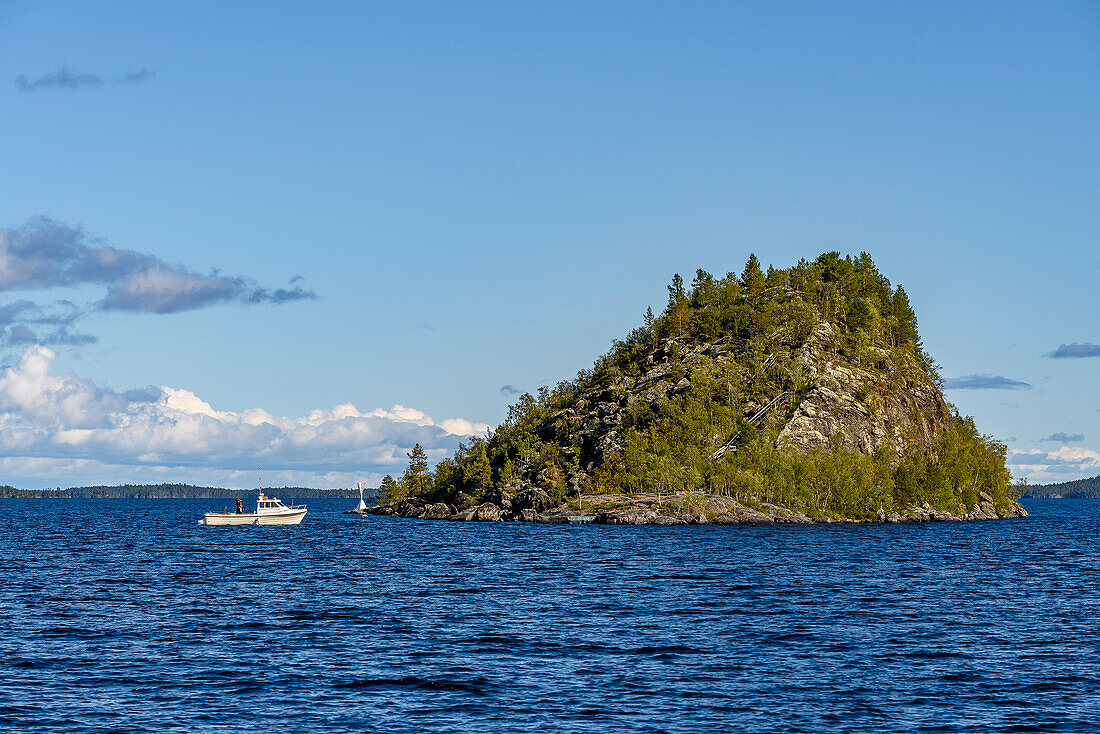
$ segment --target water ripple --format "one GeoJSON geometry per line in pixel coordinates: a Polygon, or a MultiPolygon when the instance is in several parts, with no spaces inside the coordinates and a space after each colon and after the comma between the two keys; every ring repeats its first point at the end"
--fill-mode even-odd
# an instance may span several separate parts
{"type": "Polygon", "coordinates": [[[208,501],[9,500],[0,533],[1,615],[7,626],[0,638],[0,729],[28,732],[492,731],[785,732],[1080,732],[1100,730],[1100,554],[1092,540],[1100,530],[1100,503],[1049,500],[1029,502],[1030,521],[919,526],[654,528],[437,523],[343,516],[343,502],[313,501],[305,524],[288,528],[202,528],[195,523],[208,501]]]}

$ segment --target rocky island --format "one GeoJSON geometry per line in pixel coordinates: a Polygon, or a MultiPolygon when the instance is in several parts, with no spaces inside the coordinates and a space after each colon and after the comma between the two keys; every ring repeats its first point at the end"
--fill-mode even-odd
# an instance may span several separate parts
{"type": "Polygon", "coordinates": [[[495,432],[473,438],[430,470],[423,448],[415,447],[403,476],[383,480],[380,503],[366,513],[425,519],[644,524],[895,522],[1027,517],[1005,465],[1006,445],[978,431],[972,418],[961,416],[944,398],[938,368],[919,338],[916,317],[903,287],[891,285],[866,253],[853,257],[831,252],[788,268],[763,270],[754,254],[741,272],[718,277],[699,269],[689,287],[678,274],[668,287],[668,303],[659,315],[647,310],[643,324],[572,379],[521,397],[495,432]]]}

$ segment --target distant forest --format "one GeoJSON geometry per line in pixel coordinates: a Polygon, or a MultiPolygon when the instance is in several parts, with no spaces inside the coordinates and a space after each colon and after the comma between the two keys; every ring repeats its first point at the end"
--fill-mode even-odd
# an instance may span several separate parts
{"type": "Polygon", "coordinates": [[[1100,498],[1100,476],[1055,484],[1028,486],[1022,496],[1026,498],[1100,498]]]}
{"type": "MultiPolygon", "coordinates": [[[[260,491],[256,489],[237,490],[215,487],[207,487],[184,484],[150,484],[146,485],[92,486],[59,489],[24,490],[5,485],[0,487],[0,499],[21,498],[42,498],[71,499],[94,498],[99,499],[118,498],[167,499],[218,499],[253,498],[260,491]]],[[[265,494],[283,499],[359,498],[358,489],[321,489],[301,487],[273,487],[262,489],[265,494]]],[[[366,489],[364,494],[369,500],[375,496],[376,489],[366,489]]]]}

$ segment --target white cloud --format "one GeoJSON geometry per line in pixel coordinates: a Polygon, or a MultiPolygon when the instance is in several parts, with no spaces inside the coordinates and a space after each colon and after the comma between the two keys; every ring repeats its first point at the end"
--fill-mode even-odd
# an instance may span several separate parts
{"type": "Polygon", "coordinates": [[[489,428],[488,424],[482,423],[476,423],[459,418],[453,419],[446,419],[439,422],[439,426],[445,430],[449,434],[460,436],[468,436],[478,434],[484,434],[489,428]]]}
{"type": "Polygon", "coordinates": [[[220,411],[187,389],[160,387],[121,393],[103,389],[71,372],[61,375],[50,374],[56,354],[44,346],[27,347],[18,366],[0,369],[0,453],[5,477],[39,478],[47,484],[91,482],[81,477],[100,476],[99,481],[207,481],[217,483],[236,483],[254,475],[258,466],[277,476],[275,483],[333,486],[333,482],[350,485],[355,477],[376,480],[383,474],[401,470],[412,445],[419,441],[436,461],[456,446],[460,437],[484,433],[490,426],[458,418],[435,421],[422,411],[400,405],[364,413],[350,403],[323,410],[313,410],[298,418],[276,416],[258,407],[240,412],[220,411]]]}
{"type": "Polygon", "coordinates": [[[1063,446],[1057,450],[1048,454],[1048,458],[1054,458],[1069,463],[1078,463],[1084,465],[1088,468],[1100,468],[1100,452],[1098,452],[1078,447],[1073,447],[1063,446]]]}
{"type": "Polygon", "coordinates": [[[1080,447],[1062,446],[1053,451],[1012,449],[1008,454],[1007,465],[1015,478],[1025,478],[1032,483],[1051,483],[1067,481],[1100,474],[1100,452],[1080,447]]]}

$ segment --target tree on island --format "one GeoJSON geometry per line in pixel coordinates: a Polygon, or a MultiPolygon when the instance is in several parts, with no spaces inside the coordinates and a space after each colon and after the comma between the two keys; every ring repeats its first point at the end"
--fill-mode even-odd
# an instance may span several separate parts
{"type": "Polygon", "coordinates": [[[379,501],[383,503],[389,503],[398,501],[404,497],[401,488],[391,475],[386,475],[383,479],[379,488],[378,493],[379,501]]]}
{"type": "Polygon", "coordinates": [[[681,336],[683,332],[685,318],[687,309],[686,296],[683,278],[678,273],[674,275],[672,283],[667,287],[668,293],[668,304],[667,311],[670,315],[671,319],[677,323],[677,336],[681,336]]]}
{"type": "Polygon", "coordinates": [[[744,289],[749,295],[754,297],[759,295],[763,290],[765,286],[765,277],[758,259],[755,254],[751,254],[744,268],[741,279],[744,289]]]}
{"type": "Polygon", "coordinates": [[[430,486],[431,480],[426,452],[420,443],[416,443],[411,451],[406,454],[409,459],[409,463],[402,477],[401,482],[407,492],[413,496],[422,496],[430,486]]]}

